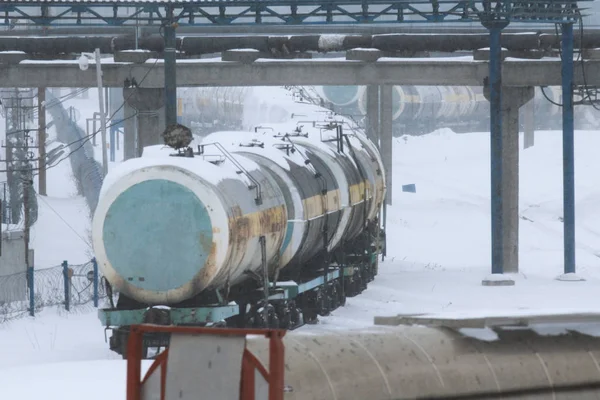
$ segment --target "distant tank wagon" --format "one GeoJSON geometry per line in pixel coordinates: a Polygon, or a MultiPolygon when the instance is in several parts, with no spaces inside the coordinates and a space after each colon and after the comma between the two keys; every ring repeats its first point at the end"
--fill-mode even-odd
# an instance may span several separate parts
{"type": "MultiPolygon", "coordinates": [[[[385,197],[385,173],[379,151],[365,135],[339,116],[325,114],[320,107],[305,104],[302,116],[293,118],[290,123],[262,130],[243,132],[223,131],[210,134],[197,146],[179,151],[161,146],[146,148],[141,158],[128,160],[111,170],[105,181],[93,222],[93,244],[98,263],[112,291],[118,292],[118,302],[100,311],[100,319],[107,328],[113,329],[110,348],[124,355],[130,325],[146,322],[179,325],[214,325],[294,328],[310,322],[345,303],[345,298],[361,293],[377,273],[377,257],[384,249],[385,237],[381,227],[380,211],[385,197]],[[307,118],[314,121],[295,129],[286,129],[307,118]]],[[[168,345],[168,337],[148,338],[147,346],[168,345]]]]}
{"type": "MultiPolygon", "coordinates": [[[[447,127],[459,132],[476,132],[489,130],[489,102],[484,96],[482,86],[475,87],[459,86],[407,86],[392,86],[392,124],[394,136],[423,134],[447,127]]],[[[251,92],[250,88],[191,88],[180,92],[180,98],[183,104],[195,104],[194,106],[184,107],[181,118],[184,123],[199,127],[198,131],[203,134],[218,130],[242,127],[245,116],[249,111],[259,112],[268,117],[269,121],[284,121],[288,116],[278,107],[272,104],[270,109],[256,110],[257,106],[248,101],[251,92]]],[[[348,115],[356,119],[367,114],[367,93],[366,86],[315,86],[314,91],[323,101],[323,105],[342,115],[348,115]]],[[[535,129],[555,129],[561,126],[561,111],[562,97],[560,87],[535,88],[535,129]]],[[[575,122],[588,123],[586,118],[577,118],[575,122]]],[[[575,112],[584,112],[585,117],[585,109],[577,108],[575,112]]],[[[591,123],[594,127],[597,123],[595,119],[591,123]]],[[[259,107],[268,107],[264,103],[259,107]]]]}

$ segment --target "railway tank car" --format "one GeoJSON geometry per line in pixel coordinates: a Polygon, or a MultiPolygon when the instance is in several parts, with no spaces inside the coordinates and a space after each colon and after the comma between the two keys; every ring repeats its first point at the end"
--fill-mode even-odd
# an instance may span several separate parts
{"type": "MultiPolygon", "coordinates": [[[[392,101],[393,134],[396,136],[405,134],[418,135],[431,132],[438,128],[448,127],[458,132],[476,132],[489,130],[489,103],[483,95],[483,87],[449,86],[416,86],[393,86],[392,101]]],[[[348,115],[366,115],[366,102],[367,92],[365,86],[323,86],[314,88],[320,97],[337,112],[348,115]]],[[[561,88],[554,87],[535,88],[535,129],[555,129],[561,126],[561,88]]],[[[575,112],[585,115],[589,108],[577,107],[575,112]]],[[[580,128],[584,127],[584,118],[577,118],[580,128]]],[[[593,118],[590,125],[594,126],[596,122],[593,118]]]]}
{"type": "MultiPolygon", "coordinates": [[[[302,116],[282,124],[272,124],[271,130],[242,132],[222,131],[206,136],[198,146],[177,150],[160,145],[146,148],[141,158],[128,160],[111,170],[104,182],[92,227],[94,252],[110,293],[118,292],[118,301],[98,313],[102,323],[113,332],[110,342],[111,349],[124,355],[129,325],[146,322],[179,325],[265,326],[292,329],[306,323],[314,323],[317,318],[344,304],[346,296],[358,295],[377,274],[377,255],[382,252],[385,238],[380,226],[380,211],[385,195],[385,172],[377,147],[361,132],[350,128],[348,121],[332,114],[324,118],[323,109],[305,104],[302,116]],[[306,125],[307,117],[314,120],[306,125]]],[[[147,338],[147,346],[168,346],[168,337],[147,338]]]]}

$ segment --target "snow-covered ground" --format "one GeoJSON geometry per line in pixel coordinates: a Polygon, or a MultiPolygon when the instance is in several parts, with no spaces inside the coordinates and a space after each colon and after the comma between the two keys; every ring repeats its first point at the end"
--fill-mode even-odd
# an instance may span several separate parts
{"type": "MultiPolygon", "coordinates": [[[[600,147],[600,132],[576,132],[577,268],[584,282],[562,282],[554,279],[563,272],[562,205],[562,166],[561,133],[556,131],[537,132],[535,147],[521,151],[520,212],[520,273],[514,276],[516,283],[513,287],[484,287],[480,282],[490,271],[489,135],[485,133],[457,134],[444,129],[425,136],[395,138],[393,142],[394,203],[388,210],[388,256],[381,266],[379,275],[360,296],[348,299],[346,306],[335,311],[316,325],[301,327],[300,332],[313,333],[372,327],[374,316],[408,313],[445,313],[449,315],[490,315],[503,312],[523,312],[594,311],[600,309],[598,290],[600,279],[600,188],[597,177],[600,161],[595,150],[600,147]],[[417,193],[402,193],[401,184],[416,183],[417,193]]],[[[124,399],[125,363],[109,350],[94,308],[87,307],[68,314],[56,309],[46,309],[34,319],[28,317],[0,325],[0,342],[5,344],[0,361],[0,386],[4,398],[39,399],[41,387],[45,394],[60,395],[62,399],[124,399]]],[[[67,162],[49,172],[49,196],[40,202],[40,218],[34,230],[33,241],[38,265],[53,266],[67,258],[73,262],[86,262],[91,254],[85,240],[88,236],[89,221],[83,200],[73,196],[74,189],[67,162]]],[[[90,117],[95,94],[90,94],[90,117]]]]}

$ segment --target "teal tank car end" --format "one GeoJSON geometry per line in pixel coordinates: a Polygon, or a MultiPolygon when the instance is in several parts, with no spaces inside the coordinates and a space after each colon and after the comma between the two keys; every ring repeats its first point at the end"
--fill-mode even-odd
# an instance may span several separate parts
{"type": "Polygon", "coordinates": [[[119,195],[111,205],[105,217],[103,228],[103,239],[107,257],[114,270],[129,284],[143,290],[163,292],[179,288],[192,280],[204,267],[212,248],[212,224],[206,207],[192,191],[177,183],[162,179],[154,179],[135,184],[119,195]]]}
{"type": "Polygon", "coordinates": [[[348,105],[353,102],[358,100],[359,86],[322,86],[322,90],[327,99],[338,105],[348,105]]]}

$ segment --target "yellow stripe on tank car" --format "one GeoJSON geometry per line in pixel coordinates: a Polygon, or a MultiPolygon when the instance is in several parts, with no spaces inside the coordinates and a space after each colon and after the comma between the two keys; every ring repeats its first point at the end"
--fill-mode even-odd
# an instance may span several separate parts
{"type": "Polygon", "coordinates": [[[338,188],[334,190],[328,191],[327,196],[327,212],[333,212],[338,211],[341,209],[340,200],[340,195],[339,197],[340,192],[338,188]]]}
{"type": "Polygon", "coordinates": [[[363,181],[362,183],[356,184],[350,186],[350,203],[352,206],[364,201],[365,186],[363,181]]]}
{"type": "Polygon", "coordinates": [[[228,219],[229,228],[234,232],[246,240],[249,238],[282,231],[285,227],[287,223],[287,218],[286,211],[284,206],[278,206],[264,210],[255,212],[241,216],[232,217],[228,219]]]}
{"type": "Polygon", "coordinates": [[[316,195],[302,200],[303,205],[305,212],[305,218],[308,220],[313,219],[324,214],[322,195],[316,195]]]}
{"type": "Polygon", "coordinates": [[[326,209],[324,208],[323,195],[316,195],[302,200],[305,213],[305,218],[309,220],[319,217],[327,213],[338,211],[341,209],[340,198],[340,192],[338,188],[327,192],[325,202],[326,209]]]}
{"type": "Polygon", "coordinates": [[[465,102],[469,100],[469,96],[462,94],[454,94],[450,95],[444,96],[444,100],[447,102],[465,102]]]}

